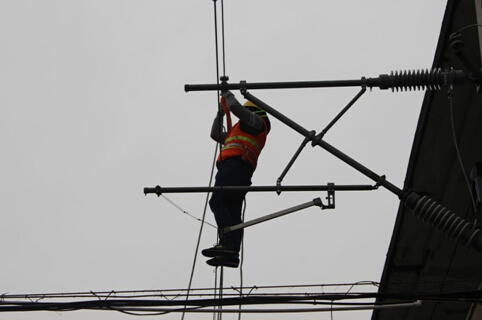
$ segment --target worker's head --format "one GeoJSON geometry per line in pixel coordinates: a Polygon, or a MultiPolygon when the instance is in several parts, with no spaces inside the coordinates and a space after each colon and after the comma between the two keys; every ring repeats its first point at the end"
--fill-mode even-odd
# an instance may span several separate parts
{"type": "Polygon", "coordinates": [[[270,121],[268,115],[265,110],[264,110],[256,105],[250,101],[246,101],[244,104],[244,107],[255,114],[261,117],[265,122],[266,123],[268,132],[270,131],[270,121]]]}

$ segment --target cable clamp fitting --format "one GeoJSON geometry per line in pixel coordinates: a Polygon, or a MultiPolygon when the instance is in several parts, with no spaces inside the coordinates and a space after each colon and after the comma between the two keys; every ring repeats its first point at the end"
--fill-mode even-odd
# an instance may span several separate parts
{"type": "Polygon", "coordinates": [[[310,131],[308,135],[307,135],[302,143],[303,145],[304,146],[315,137],[316,133],[317,132],[313,130],[311,131],[310,131]]]}
{"type": "Polygon", "coordinates": [[[160,197],[162,194],[162,189],[158,184],[155,188],[155,192],[158,197],[160,197]]]}
{"type": "Polygon", "coordinates": [[[153,188],[145,187],[144,189],[144,193],[145,195],[149,194],[154,193],[159,197],[161,194],[162,196],[162,189],[158,184],[157,186],[153,188]]]}
{"type": "Polygon", "coordinates": [[[276,191],[277,195],[280,195],[281,193],[281,178],[278,178],[277,180],[276,187],[276,191]]]}
{"type": "Polygon", "coordinates": [[[319,206],[322,210],[329,209],[334,209],[335,207],[335,192],[334,188],[335,184],[333,183],[329,183],[327,184],[328,188],[327,192],[328,194],[326,198],[325,198],[328,202],[327,206],[322,202],[320,198],[317,198],[313,200],[314,205],[319,206]]]}
{"type": "Polygon", "coordinates": [[[324,131],[323,129],[318,135],[314,135],[317,133],[313,131],[309,133],[312,135],[309,137],[312,143],[311,142],[312,147],[314,147],[318,145],[319,141],[321,141],[326,133],[325,129],[324,131]]]}
{"type": "Polygon", "coordinates": [[[383,176],[380,176],[380,178],[373,187],[376,191],[386,180],[386,176],[385,175],[381,175],[383,176]]]}
{"type": "Polygon", "coordinates": [[[366,77],[362,77],[361,80],[362,93],[363,92],[365,92],[367,87],[367,81],[366,77]]]}
{"type": "Polygon", "coordinates": [[[245,80],[241,80],[240,83],[240,91],[242,95],[245,95],[247,93],[247,89],[246,82],[245,80]]]}
{"type": "Polygon", "coordinates": [[[229,77],[225,75],[220,77],[221,83],[221,94],[223,94],[227,92],[228,91],[227,87],[228,85],[227,81],[229,80],[229,77]]]}

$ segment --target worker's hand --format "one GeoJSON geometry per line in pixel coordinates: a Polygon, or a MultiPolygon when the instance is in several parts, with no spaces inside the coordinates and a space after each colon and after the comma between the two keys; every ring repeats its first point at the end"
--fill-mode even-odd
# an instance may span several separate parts
{"type": "MultiPolygon", "coordinates": [[[[218,110],[223,113],[220,115],[223,116],[224,116],[225,113],[229,112],[229,108],[227,106],[226,101],[224,97],[221,97],[220,100],[218,107],[219,106],[218,110]]],[[[219,114],[218,115],[219,117],[219,114]]]]}

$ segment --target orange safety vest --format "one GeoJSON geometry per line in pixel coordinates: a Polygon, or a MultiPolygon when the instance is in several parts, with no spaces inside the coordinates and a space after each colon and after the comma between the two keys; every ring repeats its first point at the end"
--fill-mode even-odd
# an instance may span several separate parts
{"type": "Polygon", "coordinates": [[[262,119],[265,126],[264,132],[256,136],[249,135],[241,130],[239,126],[240,122],[236,123],[228,133],[223,147],[221,153],[218,157],[217,161],[219,162],[229,157],[237,156],[241,156],[244,160],[248,160],[251,164],[253,168],[253,172],[256,168],[258,158],[265,144],[268,132],[266,122],[262,119]]]}

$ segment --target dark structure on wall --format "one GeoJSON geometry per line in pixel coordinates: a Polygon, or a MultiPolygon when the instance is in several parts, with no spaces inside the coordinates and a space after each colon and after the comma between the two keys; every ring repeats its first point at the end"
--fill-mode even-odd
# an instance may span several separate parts
{"type": "MultiPolygon", "coordinates": [[[[477,83],[482,83],[480,74],[481,64],[482,26],[482,5],[482,0],[448,0],[433,64],[433,68],[453,68],[472,75],[473,79],[453,90],[427,91],[423,103],[410,158],[404,187],[422,195],[426,195],[453,211],[478,228],[482,226],[480,203],[482,169],[478,162],[482,162],[482,90],[477,83]],[[464,175],[460,162],[462,162],[466,174],[464,175]],[[448,98],[450,93],[452,104],[448,98]]],[[[420,221],[401,201],[378,293],[388,295],[378,298],[377,303],[395,302],[402,298],[415,297],[422,300],[422,307],[413,308],[374,310],[371,320],[433,319],[454,320],[482,319],[482,313],[476,303],[482,299],[482,253],[447,238],[432,225],[432,221],[420,221]],[[439,297],[434,299],[432,294],[439,297]]]]}

